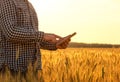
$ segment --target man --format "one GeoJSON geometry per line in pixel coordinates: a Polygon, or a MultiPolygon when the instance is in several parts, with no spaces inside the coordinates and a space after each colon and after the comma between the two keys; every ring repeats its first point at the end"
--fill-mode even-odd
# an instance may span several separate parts
{"type": "Polygon", "coordinates": [[[26,73],[28,69],[28,65],[31,63],[32,66],[34,67],[35,62],[37,64],[36,69],[37,70],[41,69],[41,59],[40,48],[47,49],[51,50],[62,49],[66,48],[69,42],[69,40],[66,40],[63,44],[59,45],[57,45],[58,41],[64,39],[59,36],[54,34],[45,33],[40,31],[38,31],[38,21],[36,13],[34,9],[30,3],[29,4],[28,0],[0,0],[0,71],[3,73],[6,67],[10,70],[11,74],[13,74],[19,71],[23,74],[27,74],[26,73]],[[57,40],[58,39],[60,40],[57,40]]]}

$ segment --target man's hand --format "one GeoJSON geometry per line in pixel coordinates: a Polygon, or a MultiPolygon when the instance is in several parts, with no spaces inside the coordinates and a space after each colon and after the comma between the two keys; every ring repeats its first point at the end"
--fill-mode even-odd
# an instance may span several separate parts
{"type": "Polygon", "coordinates": [[[45,40],[52,43],[57,43],[59,39],[60,40],[62,37],[59,36],[54,34],[46,33],[44,35],[44,40],[45,40]]]}
{"type": "Polygon", "coordinates": [[[76,33],[75,31],[74,33],[62,38],[62,37],[59,36],[54,34],[45,33],[44,36],[44,40],[45,40],[52,43],[56,44],[56,48],[60,49],[64,49],[68,47],[69,41],[70,43],[71,37],[72,37],[77,34],[76,33]]]}
{"type": "Polygon", "coordinates": [[[70,41],[70,39],[68,35],[67,37],[65,37],[59,40],[56,44],[56,48],[60,49],[64,49],[67,48],[70,41]]]}
{"type": "Polygon", "coordinates": [[[68,45],[71,39],[75,34],[76,36],[76,32],[73,33],[61,39],[56,43],[56,47],[59,49],[63,49],[67,48],[68,45]]]}

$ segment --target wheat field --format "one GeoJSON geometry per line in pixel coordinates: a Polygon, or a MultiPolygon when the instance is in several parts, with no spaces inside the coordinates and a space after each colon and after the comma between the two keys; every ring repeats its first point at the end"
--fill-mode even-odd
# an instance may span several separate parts
{"type": "Polygon", "coordinates": [[[21,77],[20,79],[19,75],[15,77],[17,78],[15,79],[11,78],[9,71],[5,74],[4,79],[2,75],[1,74],[0,81],[0,82],[116,82],[120,82],[120,48],[68,48],[66,49],[54,51],[42,50],[41,49],[42,53],[42,70],[38,72],[38,76],[37,80],[36,78],[33,74],[31,70],[30,69],[27,75],[27,77],[28,81],[25,80],[24,78],[20,81],[21,77]]]}

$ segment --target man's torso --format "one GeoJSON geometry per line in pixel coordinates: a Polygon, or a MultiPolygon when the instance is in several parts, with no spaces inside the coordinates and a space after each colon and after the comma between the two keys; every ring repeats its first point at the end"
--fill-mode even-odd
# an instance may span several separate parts
{"type": "MultiPolygon", "coordinates": [[[[25,70],[29,63],[30,62],[34,62],[36,55],[35,56],[36,50],[36,43],[34,42],[29,42],[29,41],[25,43],[19,43],[17,42],[15,43],[11,41],[7,41],[1,29],[0,28],[0,67],[5,64],[5,65],[9,65],[7,66],[11,69],[19,70],[17,69],[25,70]]],[[[9,2],[14,3],[13,4],[16,9],[17,21],[16,20],[17,26],[18,27],[20,28],[18,29],[23,29],[24,31],[27,30],[32,30],[30,31],[38,30],[38,20],[35,12],[31,4],[23,0],[10,0],[9,2]]],[[[9,4],[8,2],[8,7],[9,5],[9,4]]],[[[6,1],[8,0],[4,0],[6,1]]],[[[2,13],[1,11],[0,13],[2,13]]],[[[1,28],[1,25],[0,27],[1,28]]]]}

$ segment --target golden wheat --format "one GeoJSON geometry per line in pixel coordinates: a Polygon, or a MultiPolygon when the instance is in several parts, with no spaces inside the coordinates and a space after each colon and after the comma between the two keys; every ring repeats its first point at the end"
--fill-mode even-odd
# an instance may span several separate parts
{"type": "MultiPolygon", "coordinates": [[[[53,51],[42,50],[42,70],[38,72],[38,79],[33,75],[31,71],[29,71],[27,77],[29,81],[30,82],[120,82],[120,49],[118,48],[67,48],[69,49],[53,51]]],[[[0,82],[20,82],[19,79],[20,79],[18,75],[16,79],[11,78],[9,72],[8,72],[4,78],[4,80],[1,75],[0,80],[0,82]]],[[[27,82],[23,79],[22,80],[23,82],[27,82]]]]}

